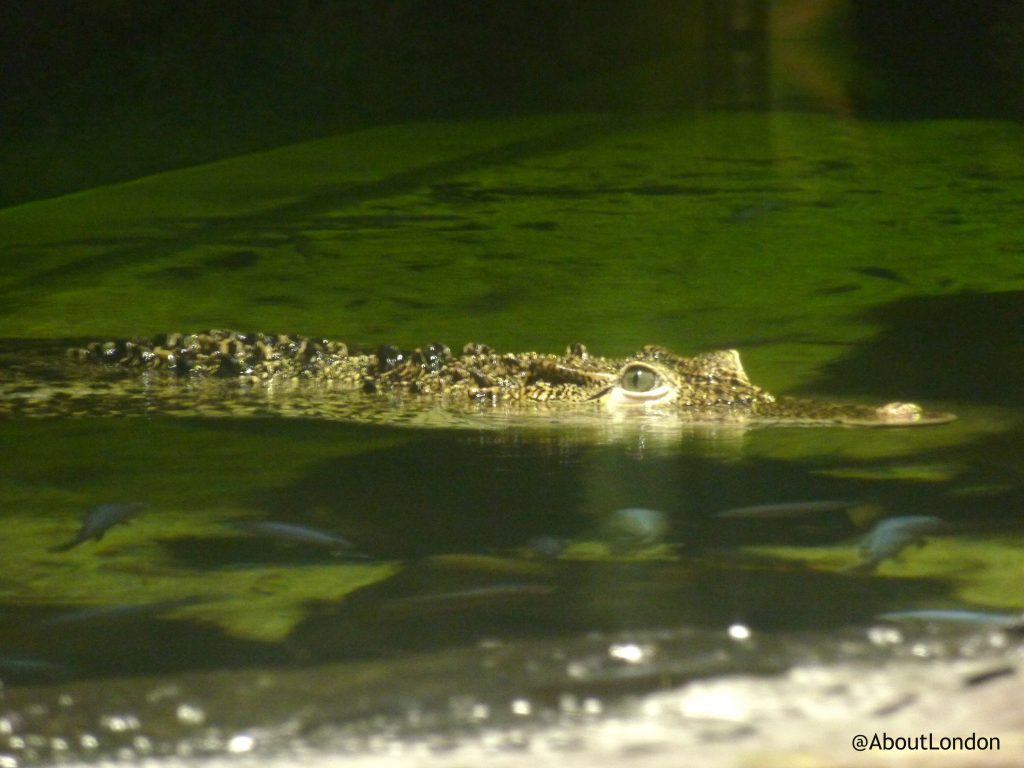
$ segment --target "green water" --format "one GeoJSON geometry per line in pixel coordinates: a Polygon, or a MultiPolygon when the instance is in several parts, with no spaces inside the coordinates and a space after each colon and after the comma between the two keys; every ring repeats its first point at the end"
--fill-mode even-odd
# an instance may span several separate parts
{"type": "MultiPolygon", "coordinates": [[[[217,327],[317,334],[366,345],[484,342],[501,349],[558,351],[578,340],[600,355],[626,355],[651,342],[684,352],[736,346],[753,381],[774,392],[885,401],[907,398],[960,415],[953,424],[921,429],[775,429],[696,435],[652,447],[641,439],[593,444],[545,433],[379,428],[297,420],[52,419],[0,421],[0,512],[5,532],[0,542],[0,678],[9,686],[262,666],[311,667],[382,660],[391,688],[415,654],[456,651],[484,640],[566,642],[592,633],[691,628],[717,632],[736,622],[775,636],[857,630],[883,612],[930,606],[1024,610],[1024,535],[1020,531],[1022,349],[1024,128],[997,121],[862,122],[813,114],[740,112],[631,117],[579,114],[389,125],[0,210],[0,245],[8,260],[0,282],[0,336],[21,339],[122,336],[217,327]],[[863,576],[846,575],[866,526],[849,516],[742,524],[713,516],[733,506],[845,498],[885,515],[939,515],[950,531],[863,576]],[[343,534],[369,559],[353,561],[296,544],[243,537],[231,524],[256,518],[301,523],[343,534]],[[620,551],[603,538],[603,520],[625,506],[664,510],[670,526],[664,542],[620,551]],[[63,554],[47,549],[73,536],[87,507],[122,500],[148,504],[141,518],[63,554]],[[552,561],[522,551],[536,535],[565,538],[571,546],[552,561]],[[82,607],[114,610],[66,622],[60,633],[45,622],[82,607]]],[[[744,670],[768,661],[755,656],[734,664],[744,670]]]]}
{"type": "Polygon", "coordinates": [[[233,327],[318,333],[367,344],[484,341],[496,347],[557,349],[577,339],[610,356],[631,352],[644,342],[685,350],[738,345],[765,387],[790,390],[881,330],[872,310],[928,296],[941,315],[941,299],[1021,289],[1021,243],[1016,221],[1021,186],[1020,129],[1012,124],[941,121],[903,124],[856,123],[812,115],[730,114],[641,120],[579,115],[482,122],[411,124],[364,131],[9,209],[0,213],[5,252],[9,254],[0,331],[6,336],[94,336],[157,332],[169,328],[233,327]]]}

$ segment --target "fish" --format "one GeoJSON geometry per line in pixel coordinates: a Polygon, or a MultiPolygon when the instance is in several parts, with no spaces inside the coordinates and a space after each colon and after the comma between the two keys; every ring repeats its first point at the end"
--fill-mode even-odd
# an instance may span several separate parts
{"type": "Polygon", "coordinates": [[[943,531],[948,525],[938,517],[925,515],[892,517],[881,521],[875,525],[863,539],[860,548],[860,561],[845,570],[852,573],[871,573],[881,562],[895,557],[908,547],[916,544],[921,545],[926,536],[943,531]]]}
{"type": "Polygon", "coordinates": [[[623,508],[615,511],[604,521],[601,533],[603,538],[617,548],[634,548],[640,546],[650,546],[662,542],[670,528],[668,516],[665,512],[644,508],[623,508]]]}
{"type": "Polygon", "coordinates": [[[883,514],[883,508],[876,504],[844,500],[815,500],[761,504],[728,509],[715,514],[715,518],[732,520],[769,521],[793,521],[814,523],[839,519],[843,516],[858,529],[866,529],[883,514]]]}
{"type": "Polygon", "coordinates": [[[126,522],[141,513],[148,505],[138,502],[129,502],[125,503],[108,503],[97,505],[87,510],[83,524],[74,538],[66,543],[57,545],[49,548],[49,552],[65,552],[91,539],[98,541],[102,539],[106,532],[116,524],[126,522]]]}
{"type": "Polygon", "coordinates": [[[547,585],[534,583],[501,583],[446,592],[438,592],[415,595],[388,600],[381,606],[381,610],[388,614],[419,610],[433,612],[455,612],[506,605],[511,601],[551,594],[556,588],[547,585]]]}
{"type": "Polygon", "coordinates": [[[148,619],[177,608],[199,604],[205,602],[203,598],[196,596],[140,604],[114,605],[99,605],[60,612],[34,622],[31,626],[38,628],[47,628],[68,625],[129,621],[148,619]]]}
{"type": "Polygon", "coordinates": [[[919,609],[891,612],[880,614],[876,618],[886,621],[919,621],[949,623],[969,624],[1007,629],[1019,629],[1024,628],[1024,615],[1004,612],[996,612],[959,609],[919,609]]]}
{"type": "Polygon", "coordinates": [[[354,552],[355,545],[347,539],[337,534],[302,525],[275,521],[254,521],[244,520],[232,523],[232,527],[250,535],[281,540],[325,548],[335,552],[343,551],[352,556],[368,557],[359,553],[354,552]]]}
{"type": "Polygon", "coordinates": [[[723,518],[744,518],[767,519],[792,518],[847,510],[852,507],[857,506],[856,502],[837,500],[826,500],[824,501],[804,501],[763,504],[733,508],[717,513],[714,517],[723,518]]]}
{"type": "Polygon", "coordinates": [[[525,547],[521,550],[523,554],[529,557],[535,557],[545,559],[555,559],[565,550],[570,541],[566,538],[547,535],[531,537],[526,543],[525,547]]]}
{"type": "Polygon", "coordinates": [[[34,682],[51,682],[68,678],[72,676],[72,669],[64,664],[37,657],[0,656],[0,684],[7,683],[34,682]]]}

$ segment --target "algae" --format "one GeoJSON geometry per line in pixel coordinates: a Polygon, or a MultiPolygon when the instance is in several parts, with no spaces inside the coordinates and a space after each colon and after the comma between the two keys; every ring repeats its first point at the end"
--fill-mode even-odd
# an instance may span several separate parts
{"type": "MultiPolygon", "coordinates": [[[[1015,535],[991,536],[958,536],[930,537],[920,547],[912,547],[895,558],[880,563],[871,578],[894,580],[936,579],[948,585],[950,596],[969,605],[1024,610],[1024,540],[1015,535]]],[[[820,571],[841,572],[857,564],[860,560],[857,547],[795,547],[759,546],[744,548],[750,554],[803,564],[820,571]]]]}
{"type": "Polygon", "coordinates": [[[369,451],[401,442],[400,432],[370,435],[339,430],[294,429],[284,425],[260,429],[260,440],[245,439],[245,425],[209,425],[186,421],[153,423],[130,419],[119,421],[26,422],[8,421],[0,425],[0,447],[18,460],[7,463],[0,478],[0,495],[6,508],[0,552],[4,565],[0,602],[37,608],[76,606],[119,606],[191,599],[196,604],[169,610],[168,616],[212,622],[230,635],[268,642],[280,641],[303,616],[305,603],[317,600],[332,601],[397,571],[395,562],[307,564],[289,569],[257,562],[246,568],[215,572],[189,567],[173,555],[175,547],[204,539],[245,538],[225,525],[233,519],[262,516],[266,512],[251,502],[267,490],[301,475],[308,464],[325,458],[369,451]],[[100,542],[87,542],[63,554],[47,550],[75,533],[85,510],[96,503],[120,500],[143,501],[149,506],[138,519],[111,529],[100,542]]]}
{"type": "Polygon", "coordinates": [[[231,325],[268,330],[322,333],[361,343],[485,342],[504,347],[555,349],[581,339],[603,354],[624,354],[650,341],[687,351],[725,345],[746,348],[750,368],[769,389],[787,390],[805,382],[810,372],[875,333],[862,310],[908,296],[1006,290],[1023,282],[1018,267],[999,254],[1019,247],[1011,222],[1020,182],[1020,127],[997,123],[838,124],[831,118],[802,115],[709,115],[625,120],[582,114],[517,120],[390,126],[174,172],[0,211],[5,249],[22,256],[0,285],[11,309],[0,318],[0,336],[100,336],[231,325]]]}

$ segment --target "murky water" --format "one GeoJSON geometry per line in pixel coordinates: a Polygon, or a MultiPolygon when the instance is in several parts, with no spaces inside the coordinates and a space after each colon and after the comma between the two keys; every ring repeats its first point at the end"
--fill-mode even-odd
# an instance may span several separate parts
{"type": "MultiPolygon", "coordinates": [[[[106,417],[102,396],[86,418],[0,418],[0,767],[156,757],[192,765],[201,759],[369,764],[600,764],[677,765],[686,754],[705,765],[741,765],[747,757],[844,765],[857,731],[1001,736],[999,751],[960,751],[966,765],[1019,765],[1024,746],[1019,715],[1024,587],[1022,364],[1024,132],[1016,122],[965,119],[888,122],[857,118],[836,75],[809,48],[777,46],[775,109],[764,80],[733,77],[725,103],[759,111],[571,112],[386,124],[0,211],[0,392],[63,374],[50,364],[68,340],[218,328],[320,334],[359,345],[485,342],[499,349],[557,351],[582,341],[597,355],[624,356],[651,342],[683,352],[738,347],[751,380],[773,392],[870,402],[910,400],[959,415],[956,422],[924,428],[625,428],[615,425],[476,423],[472,417],[409,428],[298,418],[106,417]],[[145,509],[67,551],[91,507],[136,503],[145,509]],[[877,560],[860,545],[893,518],[925,532],[881,545],[877,560]]],[[[662,69],[628,75],[627,81],[667,88],[662,69]]],[[[615,88],[603,75],[585,88],[615,88]]],[[[892,755],[868,751],[866,765],[892,755]]]]}
{"type": "MultiPolygon", "coordinates": [[[[883,430],[783,428],[696,433],[646,445],[642,435],[595,443],[554,431],[412,430],[281,419],[23,419],[0,422],[6,454],[19,457],[5,469],[3,658],[6,751],[19,765],[79,757],[303,753],[310,750],[358,755],[402,753],[414,760],[449,750],[602,750],[594,729],[609,718],[660,727],[636,702],[681,685],[694,697],[698,680],[748,675],[767,681],[800,664],[834,664],[834,686],[856,664],[907,663],[875,708],[918,697],[921,664],[972,658],[976,665],[955,679],[1016,667],[1016,635],[984,620],[995,613],[1011,622],[1023,604],[1016,583],[1024,553],[1011,500],[1017,491],[1015,466],[992,467],[1006,432],[978,456],[961,448],[966,434],[996,432],[984,410],[968,408],[953,426],[883,430]],[[857,546],[877,519],[934,514],[950,526],[865,574],[849,570],[862,559],[857,546]],[[74,537],[86,506],[126,500],[148,505],[138,518],[63,553],[48,550],[74,537]],[[266,519],[344,536],[354,547],[338,550],[274,535],[252,536],[239,523],[266,519]],[[887,619],[883,615],[923,609],[959,609],[981,613],[964,623],[887,619]],[[812,500],[843,503],[761,509],[722,516],[731,509],[812,500]],[[624,508],[658,509],[662,517],[626,516],[624,508]]],[[[722,729],[745,728],[746,715],[712,726],[695,714],[684,737],[707,747],[722,729]]],[[[766,706],[759,696],[791,697],[782,689],[743,689],[744,707],[766,706]]],[[[658,754],[678,749],[674,727],[649,737],[658,754]]],[[[853,719],[868,703],[854,696],[833,704],[853,719]]]]}

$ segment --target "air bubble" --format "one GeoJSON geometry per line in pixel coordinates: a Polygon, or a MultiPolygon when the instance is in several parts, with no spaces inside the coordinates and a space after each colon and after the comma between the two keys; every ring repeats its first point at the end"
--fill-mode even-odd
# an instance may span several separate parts
{"type": "Polygon", "coordinates": [[[183,703],[178,706],[176,712],[177,719],[183,724],[192,725],[202,725],[205,721],[205,713],[203,709],[197,706],[183,703]]]}
{"type": "Polygon", "coordinates": [[[526,699],[520,698],[512,701],[511,706],[511,710],[513,714],[521,716],[529,716],[532,711],[532,704],[526,699]]]}
{"type": "Polygon", "coordinates": [[[252,736],[245,734],[239,734],[232,737],[227,744],[227,751],[233,754],[245,753],[251,751],[255,745],[255,741],[252,736]]]}

